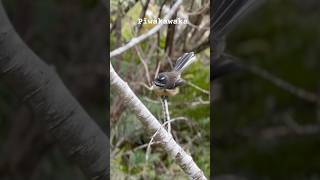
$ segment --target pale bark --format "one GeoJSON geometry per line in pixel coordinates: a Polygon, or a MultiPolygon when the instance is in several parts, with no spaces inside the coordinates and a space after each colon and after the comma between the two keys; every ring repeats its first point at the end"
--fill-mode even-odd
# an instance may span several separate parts
{"type": "Polygon", "coordinates": [[[151,134],[153,134],[158,131],[157,135],[155,137],[155,141],[160,143],[163,148],[175,161],[190,178],[190,179],[203,180],[207,180],[203,172],[196,164],[193,160],[191,156],[185,152],[165,129],[153,115],[139,99],[134,93],[125,81],[122,80],[115,71],[110,62],[110,78],[111,86],[115,92],[122,96],[126,104],[136,115],[141,122],[151,134]]]}
{"type": "MultiPolygon", "coordinates": [[[[150,30],[143,34],[137,37],[133,38],[125,45],[114,50],[110,52],[110,58],[112,58],[116,56],[121,54],[134,46],[139,43],[143,41],[160,30],[164,25],[165,24],[160,23],[150,30]]],[[[181,4],[182,2],[182,0],[177,0],[176,2],[168,13],[164,18],[165,19],[170,19],[177,10],[181,4]]]]}

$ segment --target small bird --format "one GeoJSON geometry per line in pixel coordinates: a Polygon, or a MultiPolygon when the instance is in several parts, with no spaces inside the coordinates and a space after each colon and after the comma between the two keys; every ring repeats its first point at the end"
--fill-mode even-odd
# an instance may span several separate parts
{"type": "Polygon", "coordinates": [[[184,85],[185,81],[181,78],[181,73],[190,65],[196,60],[194,52],[184,53],[181,57],[178,58],[174,67],[172,71],[168,72],[162,72],[158,74],[154,81],[153,89],[158,96],[166,96],[166,97],[170,96],[174,96],[178,94],[179,92],[179,88],[177,87],[184,85]]]}

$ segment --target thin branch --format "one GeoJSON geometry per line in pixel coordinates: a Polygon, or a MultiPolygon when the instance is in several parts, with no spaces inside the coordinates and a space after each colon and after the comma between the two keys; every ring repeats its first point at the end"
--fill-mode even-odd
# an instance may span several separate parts
{"type": "Polygon", "coordinates": [[[210,95],[210,92],[209,91],[202,88],[198,86],[191,82],[187,81],[186,80],[186,84],[187,84],[192,87],[201,92],[205,94],[210,95]]]}
{"type": "MultiPolygon", "coordinates": [[[[168,97],[164,96],[162,96],[161,99],[162,109],[164,118],[164,122],[170,121],[170,117],[168,103],[168,97]]],[[[169,122],[167,128],[168,129],[168,133],[171,134],[171,125],[169,122]]]]}
{"type": "Polygon", "coordinates": [[[147,147],[146,156],[146,161],[148,161],[148,158],[151,150],[151,146],[153,142],[154,139],[161,128],[165,127],[165,125],[170,124],[170,123],[175,121],[182,120],[187,121],[188,119],[184,117],[180,117],[182,118],[175,118],[167,121],[163,123],[159,129],[154,133],[149,142],[147,147]]]}
{"type": "MultiPolygon", "coordinates": [[[[164,24],[162,23],[160,23],[150,30],[146,32],[146,33],[132,39],[125,45],[114,50],[110,53],[110,58],[112,58],[120,54],[121,54],[134,46],[139,43],[143,41],[157,32],[162,28],[164,24]]],[[[170,19],[174,14],[180,6],[182,4],[182,0],[177,0],[177,1],[173,6],[172,8],[164,18],[165,19],[170,19]]]]}
{"type": "MultiPolygon", "coordinates": [[[[160,55],[159,57],[160,51],[160,31],[158,31],[157,34],[157,53],[156,62],[155,73],[155,77],[157,76],[160,69],[160,55]]],[[[159,18],[161,18],[162,11],[164,6],[165,5],[167,0],[164,0],[161,5],[159,10],[158,17],[159,18]]]]}
{"type": "MultiPolygon", "coordinates": [[[[167,58],[165,58],[169,64],[171,69],[173,69],[173,62],[171,58],[170,57],[167,52],[159,47],[157,47],[158,50],[162,52],[162,54],[167,58]]],[[[155,74],[155,78],[157,76],[158,72],[155,74]]],[[[161,64],[161,61],[157,62],[161,64]]]]}
{"type": "Polygon", "coordinates": [[[318,123],[313,124],[299,125],[298,125],[295,130],[287,125],[280,125],[261,129],[251,128],[245,128],[239,131],[240,134],[246,137],[258,136],[257,135],[258,133],[261,138],[270,139],[278,139],[281,137],[295,135],[302,136],[315,135],[320,133],[320,127],[318,123]]]}
{"type": "Polygon", "coordinates": [[[226,61],[227,61],[231,62],[228,64],[234,64],[238,66],[240,68],[248,71],[270,82],[276,86],[306,101],[313,103],[318,103],[320,102],[320,98],[317,94],[307,91],[288,82],[278,77],[264,69],[261,68],[255,65],[242,63],[242,61],[236,57],[235,57],[231,55],[225,54],[221,57],[226,61]]]}
{"type": "Polygon", "coordinates": [[[196,46],[191,48],[192,49],[187,50],[187,52],[193,52],[198,53],[206,49],[210,46],[210,42],[208,37],[207,39],[202,42],[196,46]]]}
{"type": "Polygon", "coordinates": [[[135,49],[139,57],[140,61],[143,65],[145,70],[145,77],[146,75],[148,85],[151,86],[151,80],[149,71],[148,66],[146,62],[146,61],[142,55],[141,49],[137,46],[135,46],[135,49]]]}
{"type": "Polygon", "coordinates": [[[176,162],[188,176],[192,179],[207,180],[203,172],[196,164],[193,160],[191,156],[184,151],[176,142],[172,137],[162,126],[159,122],[154,116],[138,98],[131,89],[126,82],[122,80],[114,70],[110,62],[110,83],[111,87],[115,89],[115,91],[122,96],[125,101],[127,106],[136,114],[138,118],[148,131],[149,131],[153,134],[158,131],[157,135],[155,137],[156,141],[159,141],[164,150],[173,158],[174,158],[176,162]]]}
{"type": "Polygon", "coordinates": [[[200,97],[197,99],[200,101],[191,102],[186,104],[190,104],[190,106],[191,106],[194,107],[192,106],[205,105],[210,105],[210,101],[205,101],[200,97]]]}
{"type": "MultiPolygon", "coordinates": [[[[144,6],[141,0],[142,7],[143,5],[143,10],[141,11],[140,18],[143,19],[144,19],[150,2],[150,0],[146,0],[146,2],[144,6]]],[[[138,23],[137,31],[138,29],[138,33],[143,26],[143,23],[139,24],[138,23]]]]}
{"type": "MultiPolygon", "coordinates": [[[[165,52],[169,55],[167,56],[172,57],[172,52],[174,48],[175,44],[174,43],[175,27],[176,27],[175,24],[169,24],[167,30],[167,32],[165,44],[165,52]]],[[[176,11],[172,17],[172,19],[176,19],[177,15],[177,13],[176,11]]],[[[170,4],[170,9],[171,7],[172,6],[174,1],[173,0],[170,4]]]]}
{"type": "Polygon", "coordinates": [[[248,65],[244,67],[254,74],[259,76],[260,77],[269,81],[275,85],[283,89],[300,98],[310,102],[315,103],[320,102],[319,96],[318,96],[315,94],[307,91],[299,87],[295,86],[284,80],[280,78],[275,76],[271,73],[257,66],[253,65],[248,65]]]}
{"type": "Polygon", "coordinates": [[[205,25],[209,25],[209,23],[208,23],[204,25],[202,26],[204,27],[201,27],[192,23],[188,20],[187,24],[192,27],[198,30],[210,30],[210,27],[208,26],[205,25]]]}
{"type": "Polygon", "coordinates": [[[193,12],[189,12],[185,11],[184,13],[189,16],[202,14],[207,11],[208,11],[208,10],[210,6],[210,1],[208,2],[204,5],[198,9],[196,10],[191,11],[193,12]]]}
{"type": "MultiPolygon", "coordinates": [[[[140,149],[147,148],[149,146],[149,142],[148,144],[144,144],[134,148],[132,151],[135,151],[140,149]]],[[[155,145],[160,143],[159,142],[152,142],[151,145],[155,145]]]]}

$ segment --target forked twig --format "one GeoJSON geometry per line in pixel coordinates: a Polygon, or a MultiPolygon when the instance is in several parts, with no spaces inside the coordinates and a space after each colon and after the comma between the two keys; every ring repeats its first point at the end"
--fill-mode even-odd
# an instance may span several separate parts
{"type": "MultiPolygon", "coordinates": [[[[184,118],[175,118],[168,121],[164,122],[161,126],[153,135],[150,140],[148,144],[146,155],[146,161],[147,161],[149,157],[150,149],[152,143],[155,137],[161,128],[164,128],[165,125],[172,122],[176,121],[181,120],[187,121],[187,119],[183,117],[184,118]]],[[[173,138],[172,136],[171,138],[173,138]]]]}

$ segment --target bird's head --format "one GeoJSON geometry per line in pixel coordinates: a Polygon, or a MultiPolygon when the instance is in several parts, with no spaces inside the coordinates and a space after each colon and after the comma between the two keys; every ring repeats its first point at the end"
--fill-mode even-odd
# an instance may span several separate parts
{"type": "Polygon", "coordinates": [[[159,73],[155,80],[154,79],[154,84],[157,86],[165,88],[164,87],[166,86],[168,77],[163,73],[159,73]]]}

